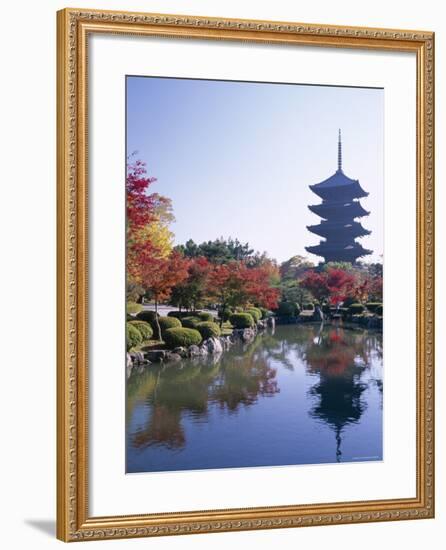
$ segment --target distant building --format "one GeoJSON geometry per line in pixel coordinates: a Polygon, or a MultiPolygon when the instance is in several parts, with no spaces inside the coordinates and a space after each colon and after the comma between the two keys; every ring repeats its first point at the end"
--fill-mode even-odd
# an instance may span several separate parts
{"type": "Polygon", "coordinates": [[[340,261],[355,263],[357,259],[373,252],[364,248],[355,239],[372,233],[355,220],[370,214],[362,207],[358,199],[368,196],[367,192],[363,190],[358,181],[351,179],[345,175],[342,169],[342,150],[341,133],[339,129],[338,150],[338,169],[332,176],[318,184],[310,185],[311,190],[322,199],[322,203],[308,207],[312,212],[323,219],[319,225],[306,226],[308,230],[324,238],[318,245],[306,247],[307,252],[323,257],[325,262],[340,261]]]}

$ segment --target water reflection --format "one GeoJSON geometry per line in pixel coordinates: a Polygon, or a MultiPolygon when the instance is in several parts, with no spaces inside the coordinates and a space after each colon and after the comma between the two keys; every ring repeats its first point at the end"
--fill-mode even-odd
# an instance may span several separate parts
{"type": "Polygon", "coordinates": [[[154,471],[179,469],[329,462],[351,460],[353,452],[366,456],[381,456],[382,364],[382,337],[378,333],[345,329],[340,326],[290,326],[277,328],[275,333],[266,333],[247,346],[237,346],[218,357],[198,358],[164,366],[152,365],[141,372],[132,374],[127,383],[127,471],[154,471]],[[364,431],[349,443],[349,455],[343,457],[343,439],[350,425],[361,426],[361,420],[370,406],[373,426],[364,425],[364,431]]]}
{"type": "Polygon", "coordinates": [[[316,398],[316,403],[311,409],[309,414],[314,418],[329,425],[335,433],[336,445],[336,461],[340,461],[342,454],[341,448],[343,431],[348,424],[357,423],[360,419],[367,406],[361,395],[367,388],[367,384],[361,381],[361,374],[368,365],[367,340],[362,334],[359,336],[351,333],[347,333],[339,327],[325,331],[320,331],[306,351],[305,355],[309,371],[319,374],[319,380],[310,390],[308,394],[316,398]]]}

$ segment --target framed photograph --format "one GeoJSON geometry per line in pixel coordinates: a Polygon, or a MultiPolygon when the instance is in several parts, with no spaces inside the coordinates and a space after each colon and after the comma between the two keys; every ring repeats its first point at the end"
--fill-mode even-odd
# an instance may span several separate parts
{"type": "Polygon", "coordinates": [[[431,32],[73,9],[58,13],[58,539],[74,541],[429,518],[434,516],[434,274],[434,36],[431,32]]]}

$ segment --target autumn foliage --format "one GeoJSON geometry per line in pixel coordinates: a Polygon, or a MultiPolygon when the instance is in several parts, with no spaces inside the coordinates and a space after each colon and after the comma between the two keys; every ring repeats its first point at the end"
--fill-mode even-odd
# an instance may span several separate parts
{"type": "Polygon", "coordinates": [[[343,270],[334,268],[329,268],[328,270],[319,272],[312,270],[307,271],[304,276],[301,285],[312,293],[315,298],[320,302],[327,302],[334,305],[344,301],[351,293],[354,287],[355,281],[355,277],[351,274],[343,270]]]}
{"type": "Polygon", "coordinates": [[[227,306],[245,306],[251,302],[267,308],[276,308],[279,296],[278,289],[271,287],[270,279],[271,275],[268,269],[263,267],[251,268],[241,261],[233,261],[226,264],[221,264],[215,265],[209,277],[209,291],[224,310],[227,306]]]}
{"type": "Polygon", "coordinates": [[[337,306],[348,298],[364,304],[369,300],[382,301],[382,264],[373,264],[370,269],[359,266],[338,264],[315,267],[303,257],[295,256],[280,266],[265,253],[254,252],[247,243],[243,243],[235,239],[218,239],[197,244],[190,238],[185,244],[174,247],[174,236],[169,227],[174,220],[171,199],[152,191],[156,178],[148,176],[145,163],[138,160],[128,163],[126,182],[127,279],[129,288],[152,300],[156,307],[166,301],[180,309],[194,310],[212,304],[223,312],[254,305],[275,310],[280,299],[293,302],[301,302],[306,299],[337,306]]]}
{"type": "Polygon", "coordinates": [[[348,298],[353,298],[356,302],[365,303],[370,299],[378,300],[382,300],[382,276],[372,276],[363,270],[353,270],[349,271],[337,268],[330,268],[318,271],[313,269],[306,271],[299,284],[307,290],[321,303],[327,303],[333,305],[337,305],[343,302],[348,298]]]}
{"type": "Polygon", "coordinates": [[[173,219],[171,200],[156,193],[149,193],[157,178],[147,176],[146,164],[138,160],[128,164],[126,183],[127,209],[127,275],[129,283],[140,285],[147,295],[157,304],[169,300],[181,308],[194,309],[207,300],[215,300],[221,305],[243,306],[250,303],[272,308],[277,306],[279,291],[271,285],[280,276],[276,264],[262,255],[253,256],[247,244],[243,245],[236,240],[210,242],[202,247],[196,247],[196,253],[191,253],[190,248],[179,247],[173,250],[173,235],[168,228],[173,219]],[[201,251],[207,253],[209,257],[198,255],[201,251]]]}
{"type": "Polygon", "coordinates": [[[165,258],[169,254],[172,247],[169,239],[170,235],[165,220],[171,221],[169,214],[171,207],[170,199],[155,193],[148,194],[149,187],[155,182],[157,178],[148,177],[145,163],[138,160],[127,166],[126,188],[127,234],[127,274],[129,282],[141,283],[142,272],[150,267],[161,258],[165,258]]]}

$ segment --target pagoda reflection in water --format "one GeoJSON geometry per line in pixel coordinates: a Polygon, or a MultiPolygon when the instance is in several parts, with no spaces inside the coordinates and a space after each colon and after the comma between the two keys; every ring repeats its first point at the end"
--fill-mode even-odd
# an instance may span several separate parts
{"type": "Polygon", "coordinates": [[[308,230],[324,238],[318,245],[306,247],[307,252],[323,257],[325,262],[340,261],[355,263],[357,259],[373,252],[364,248],[355,239],[368,235],[372,233],[355,220],[370,214],[362,207],[358,199],[369,196],[367,192],[363,190],[358,180],[354,180],[346,176],[342,169],[342,150],[341,133],[339,129],[338,150],[338,170],[326,180],[314,185],[310,185],[311,190],[322,199],[322,203],[307,207],[316,214],[323,219],[319,225],[306,226],[308,230]]]}
{"type": "Polygon", "coordinates": [[[346,427],[359,422],[366,408],[366,404],[362,397],[368,385],[361,380],[361,376],[369,361],[368,355],[364,347],[365,341],[363,337],[355,341],[354,333],[350,333],[348,338],[343,329],[338,327],[322,334],[322,326],[318,335],[307,348],[305,358],[309,369],[314,373],[319,375],[319,380],[310,390],[308,394],[317,399],[309,415],[331,427],[335,434],[336,446],[336,462],[342,462],[342,436],[346,427]]]}

